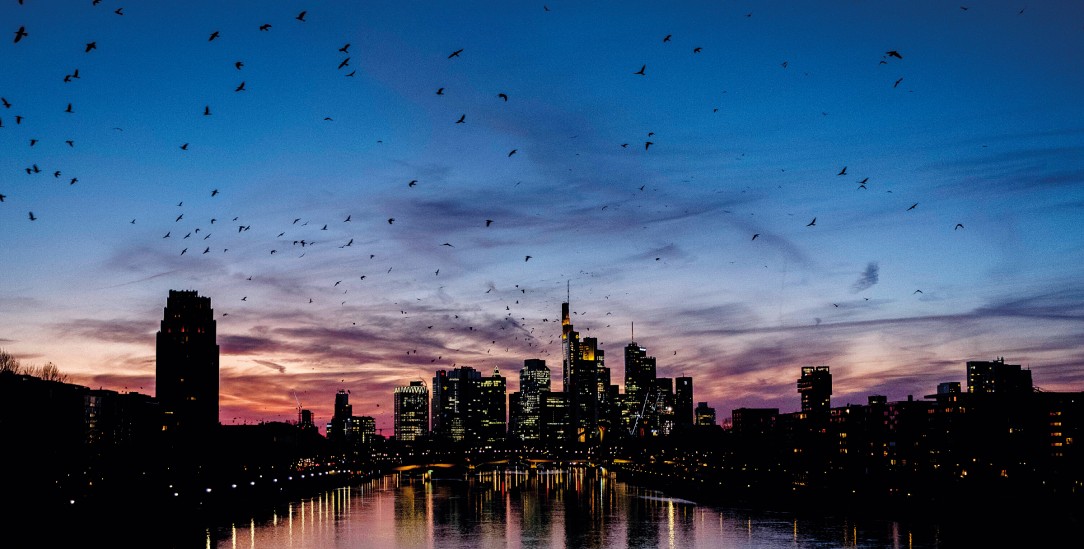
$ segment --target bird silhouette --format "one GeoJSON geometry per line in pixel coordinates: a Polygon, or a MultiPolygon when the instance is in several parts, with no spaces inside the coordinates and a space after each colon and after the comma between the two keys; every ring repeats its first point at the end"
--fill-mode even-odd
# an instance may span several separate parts
{"type": "Polygon", "coordinates": [[[393,224],[395,220],[394,218],[388,218],[387,222],[389,223],[387,224],[393,224]]]}
{"type": "Polygon", "coordinates": [[[341,69],[349,64],[350,57],[347,57],[341,61],[337,68],[341,69]]]}
{"type": "Polygon", "coordinates": [[[220,35],[219,31],[215,31],[210,34],[208,41],[212,41],[219,37],[220,35]]]}
{"type": "Polygon", "coordinates": [[[954,230],[957,230],[961,228],[964,228],[963,224],[959,223],[958,222],[955,226],[954,230]]]}
{"type": "Polygon", "coordinates": [[[6,108],[11,108],[11,103],[6,100],[5,98],[1,97],[0,98],[0,103],[6,108]]]}
{"type": "Polygon", "coordinates": [[[348,53],[348,48],[350,47],[350,43],[346,43],[345,45],[338,49],[340,50],[337,51],[344,53],[348,53]]]}
{"type": "Polygon", "coordinates": [[[209,253],[209,247],[206,247],[204,251],[203,250],[203,254],[209,253]]]}
{"type": "Polygon", "coordinates": [[[644,75],[645,75],[646,65],[646,64],[642,66],[640,70],[633,73],[633,74],[644,75]]]}
{"type": "Polygon", "coordinates": [[[65,112],[70,113],[74,112],[73,111],[73,108],[71,103],[68,103],[65,112]]]}
{"type": "Polygon", "coordinates": [[[25,30],[25,26],[21,26],[15,33],[14,44],[19,42],[25,37],[29,35],[25,30]]]}
{"type": "Polygon", "coordinates": [[[908,211],[915,209],[917,207],[917,203],[912,204],[907,210],[908,211]]]}
{"type": "Polygon", "coordinates": [[[669,34],[665,36],[662,41],[665,43],[666,42],[670,42],[671,40],[672,35],[670,34],[669,34]]]}
{"type": "Polygon", "coordinates": [[[700,53],[702,50],[702,48],[700,47],[696,47],[693,49],[693,53],[700,53]]]}
{"type": "Polygon", "coordinates": [[[235,88],[234,92],[244,91],[245,89],[245,81],[243,81],[235,88]]]}
{"type": "Polygon", "coordinates": [[[463,114],[456,122],[457,124],[466,122],[465,121],[465,114],[463,114]]]}
{"type": "Polygon", "coordinates": [[[840,172],[837,175],[841,176],[846,174],[847,167],[845,165],[840,172]]]}
{"type": "Polygon", "coordinates": [[[179,222],[183,217],[183,214],[180,214],[175,220],[175,222],[179,222]]]}
{"type": "Polygon", "coordinates": [[[245,64],[241,61],[236,61],[234,64],[234,65],[237,70],[241,70],[244,65],[245,64]]]}
{"type": "Polygon", "coordinates": [[[890,57],[895,57],[901,59],[902,59],[902,55],[897,51],[895,50],[890,50],[884,54],[890,57]]]}
{"type": "Polygon", "coordinates": [[[189,145],[189,143],[186,143],[178,147],[182,150],[187,150],[189,145]]]}
{"type": "Polygon", "coordinates": [[[213,197],[220,193],[219,192],[217,189],[213,189],[215,190],[212,190],[211,195],[213,197]]]}
{"type": "Polygon", "coordinates": [[[37,216],[36,218],[32,211],[30,212],[29,213],[29,219],[30,221],[34,221],[37,220],[37,216]]]}
{"type": "Polygon", "coordinates": [[[345,76],[350,77],[352,77],[356,75],[356,70],[352,70],[351,72],[346,74],[345,76]]]}
{"type": "Polygon", "coordinates": [[[350,222],[351,220],[352,215],[348,215],[344,220],[344,222],[350,222]]]}
{"type": "Polygon", "coordinates": [[[180,254],[180,255],[184,255],[187,251],[187,248],[184,248],[180,254]]]}
{"type": "Polygon", "coordinates": [[[455,246],[447,242],[446,242],[441,245],[443,246],[453,247],[455,246]]]}
{"type": "Polygon", "coordinates": [[[508,153],[508,157],[510,157],[516,153],[517,151],[517,149],[513,149],[508,153]]]}
{"type": "Polygon", "coordinates": [[[811,222],[806,225],[807,227],[811,226],[815,226],[816,218],[815,216],[811,221],[811,222]]]}
{"type": "Polygon", "coordinates": [[[408,183],[408,187],[412,187],[416,186],[417,182],[417,180],[412,180],[408,183]]]}
{"type": "Polygon", "coordinates": [[[168,232],[161,238],[169,238],[171,233],[172,232],[168,232]]]}
{"type": "Polygon", "coordinates": [[[923,293],[922,290],[918,289],[917,289],[912,293],[914,294],[923,293]]]}
{"type": "Polygon", "coordinates": [[[209,107],[210,106],[205,106],[205,109],[203,115],[206,116],[210,116],[211,114],[209,107]]]}
{"type": "Polygon", "coordinates": [[[493,223],[493,220],[491,219],[487,219],[485,222],[485,226],[488,227],[493,223]]]}
{"type": "Polygon", "coordinates": [[[259,30],[262,31],[267,31],[271,28],[271,24],[266,23],[261,25],[260,24],[259,30]]]}
{"type": "Polygon", "coordinates": [[[757,233],[753,235],[751,240],[755,240],[759,235],[759,233],[757,233]]]}
{"type": "Polygon", "coordinates": [[[444,87],[440,87],[436,92],[437,95],[443,95],[444,93],[444,87]]]}
{"type": "Polygon", "coordinates": [[[508,97],[507,94],[503,93],[499,93],[497,97],[501,98],[506,102],[508,101],[508,97]]]}
{"type": "Polygon", "coordinates": [[[454,57],[458,57],[464,51],[462,48],[451,53],[448,57],[450,59],[454,57]]]}
{"type": "Polygon", "coordinates": [[[528,255],[526,256],[525,257],[525,262],[532,258],[533,256],[528,255]]]}
{"type": "Polygon", "coordinates": [[[306,11],[301,11],[296,17],[296,19],[302,22],[305,22],[306,11]]]}
{"type": "Polygon", "coordinates": [[[898,79],[894,82],[893,88],[895,88],[902,82],[903,78],[902,77],[898,79]]]}
{"type": "Polygon", "coordinates": [[[648,142],[645,142],[645,150],[649,150],[647,149],[654,143],[650,141],[646,141],[648,142]]]}

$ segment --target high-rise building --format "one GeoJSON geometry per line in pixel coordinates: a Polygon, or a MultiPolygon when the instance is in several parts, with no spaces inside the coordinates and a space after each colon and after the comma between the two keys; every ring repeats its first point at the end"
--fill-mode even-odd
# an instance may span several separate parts
{"type": "Polygon", "coordinates": [[[394,388],[394,435],[397,441],[411,442],[424,438],[429,432],[429,391],[423,381],[413,381],[407,386],[402,386],[394,388]]]}
{"type": "Polygon", "coordinates": [[[640,346],[633,340],[624,349],[625,369],[625,394],[633,401],[640,403],[647,397],[646,393],[654,386],[656,375],[656,359],[652,356],[648,356],[646,348],[640,346]]]}
{"type": "Polygon", "coordinates": [[[471,422],[478,416],[471,411],[478,406],[477,399],[478,385],[482,377],[479,371],[471,367],[463,366],[450,371],[439,370],[433,381],[433,408],[431,412],[434,422],[433,434],[446,440],[457,442],[472,440],[469,436],[477,435],[478,427],[471,422]]]}
{"type": "Polygon", "coordinates": [[[1022,369],[1020,365],[1005,364],[1003,356],[993,361],[970,361],[966,362],[967,372],[967,392],[974,394],[999,394],[1005,396],[1016,396],[1030,394],[1033,390],[1031,371],[1027,369],[1022,369]]]}
{"type": "Polygon", "coordinates": [[[551,383],[550,372],[543,359],[525,359],[524,365],[519,374],[519,383],[520,391],[513,393],[509,396],[509,434],[512,439],[519,441],[529,441],[536,442],[541,439],[540,420],[542,393],[549,392],[551,383]]]}
{"type": "Polygon", "coordinates": [[[801,377],[797,381],[797,390],[801,395],[801,413],[806,419],[826,425],[830,416],[830,399],[832,392],[832,378],[828,366],[806,366],[801,368],[801,377]]]}
{"type": "Polygon", "coordinates": [[[695,410],[695,425],[700,426],[716,426],[716,413],[714,408],[708,406],[706,402],[699,402],[695,410]]]}
{"type": "Polygon", "coordinates": [[[163,319],[156,337],[156,395],[163,413],[163,431],[199,436],[219,427],[219,347],[216,341],[216,325],[209,297],[200,297],[196,291],[169,290],[163,319]]]}
{"type": "Polygon", "coordinates": [[[336,392],[333,416],[326,426],[326,436],[329,441],[336,443],[345,443],[347,439],[347,423],[352,414],[352,406],[349,402],[349,391],[341,389],[336,392]]]}
{"type": "Polygon", "coordinates": [[[674,421],[676,426],[681,427],[685,427],[692,426],[694,418],[693,399],[693,381],[691,377],[677,377],[675,381],[674,410],[674,421]]]}
{"type": "Polygon", "coordinates": [[[504,442],[507,436],[507,399],[506,380],[495,367],[493,375],[488,377],[481,377],[477,382],[476,398],[472,401],[471,417],[469,422],[473,436],[471,438],[487,445],[495,445],[504,442]]]}
{"type": "Polygon", "coordinates": [[[571,422],[571,437],[577,442],[592,444],[598,443],[600,436],[600,417],[608,416],[608,411],[605,407],[605,395],[608,391],[608,375],[601,384],[600,379],[609,372],[605,368],[603,350],[598,348],[597,338],[589,337],[581,339],[578,332],[574,331],[569,314],[569,305],[566,301],[562,306],[562,369],[565,392],[569,399],[571,422]]]}

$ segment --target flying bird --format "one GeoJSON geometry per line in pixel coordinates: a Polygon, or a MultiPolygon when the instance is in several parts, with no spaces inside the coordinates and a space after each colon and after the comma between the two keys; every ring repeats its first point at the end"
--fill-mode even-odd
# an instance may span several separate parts
{"type": "Polygon", "coordinates": [[[114,13],[118,15],[123,15],[123,11],[122,13],[123,7],[122,7],[115,9],[114,13]]]}
{"type": "Polygon", "coordinates": [[[961,228],[964,228],[963,224],[959,223],[958,222],[955,226],[954,230],[957,230],[961,228]]]}
{"type": "Polygon", "coordinates": [[[347,57],[341,61],[337,68],[340,69],[348,65],[350,58],[349,56],[347,57]]]}
{"type": "Polygon", "coordinates": [[[532,256],[528,255],[526,256],[525,257],[525,262],[532,258],[532,256]]]}
{"type": "Polygon", "coordinates": [[[219,31],[215,31],[210,34],[208,41],[212,41],[220,36],[219,31]]]}
{"type": "Polygon", "coordinates": [[[11,103],[6,100],[5,98],[1,97],[0,98],[0,103],[6,108],[11,108],[11,103]]]}
{"type": "Polygon", "coordinates": [[[485,222],[485,226],[488,227],[493,223],[493,220],[489,219],[488,218],[485,222]]]}
{"type": "Polygon", "coordinates": [[[465,121],[465,114],[463,114],[456,122],[457,124],[466,122],[465,121]]]}
{"type": "Polygon", "coordinates": [[[645,75],[646,65],[646,64],[642,66],[640,70],[633,73],[633,74],[644,75],[645,75]]]}
{"type": "Polygon", "coordinates": [[[237,70],[241,70],[241,69],[244,65],[245,64],[241,61],[236,61],[234,64],[237,70]]]}
{"type": "Polygon", "coordinates": [[[650,141],[646,141],[648,142],[645,142],[645,150],[649,150],[647,149],[654,143],[650,141]]]}
{"type": "Polygon", "coordinates": [[[662,41],[665,43],[670,41],[672,36],[673,35],[669,34],[665,36],[662,41]]]}
{"type": "Polygon", "coordinates": [[[894,82],[893,88],[895,88],[902,82],[903,78],[902,77],[898,79],[894,82]]]}
{"type": "Polygon", "coordinates": [[[206,116],[210,116],[211,114],[209,107],[210,106],[205,106],[205,109],[203,115],[206,116]]]}
{"type": "Polygon", "coordinates": [[[350,43],[346,43],[343,47],[339,48],[338,52],[339,51],[343,53],[347,53],[350,46],[350,43]]]}
{"type": "Polygon", "coordinates": [[[847,167],[845,165],[840,172],[837,175],[841,176],[846,174],[847,167]]]}
{"type": "Polygon", "coordinates": [[[14,43],[18,43],[20,41],[29,34],[25,30],[25,26],[21,26],[15,33],[14,43]]]}
{"type": "Polygon", "coordinates": [[[296,19],[303,22],[305,21],[306,11],[301,11],[296,17],[296,19]]]}
{"type": "Polygon", "coordinates": [[[886,55],[891,57],[895,57],[901,59],[902,59],[901,53],[900,55],[899,52],[895,50],[891,50],[886,52],[886,55]]]}
{"type": "Polygon", "coordinates": [[[455,246],[447,242],[446,242],[441,245],[443,246],[453,247],[455,246]]]}
{"type": "Polygon", "coordinates": [[[503,93],[499,93],[497,97],[501,98],[506,102],[508,101],[508,97],[507,94],[503,93]]]}
{"type": "Polygon", "coordinates": [[[911,205],[907,210],[908,211],[915,209],[917,207],[917,203],[915,203],[911,205]]]}
{"type": "Polygon", "coordinates": [[[393,218],[388,218],[388,224],[394,224],[392,223],[396,220],[393,218]]]}
{"type": "Polygon", "coordinates": [[[30,212],[29,213],[29,220],[32,221],[36,220],[37,219],[33,213],[32,211],[30,212]]]}
{"type": "Polygon", "coordinates": [[[259,30],[264,31],[268,31],[271,27],[273,25],[266,23],[264,24],[262,24],[259,28],[259,30]]]}
{"type": "Polygon", "coordinates": [[[757,233],[753,235],[751,240],[755,240],[759,235],[759,233],[757,233]]]}
{"type": "Polygon", "coordinates": [[[245,89],[245,81],[243,81],[235,88],[234,92],[244,91],[245,89]]]}
{"type": "Polygon", "coordinates": [[[436,92],[437,95],[443,95],[444,89],[445,89],[444,87],[440,87],[436,92]]]}
{"type": "Polygon", "coordinates": [[[815,226],[816,218],[815,216],[811,221],[811,222],[806,225],[807,227],[811,226],[815,226]]]}
{"type": "Polygon", "coordinates": [[[508,153],[508,157],[510,157],[516,153],[518,149],[513,149],[508,153]]]}
{"type": "Polygon", "coordinates": [[[68,103],[65,112],[70,113],[74,112],[73,111],[72,104],[70,103],[68,103]]]}
{"type": "Polygon", "coordinates": [[[212,197],[217,195],[220,192],[216,189],[214,189],[213,191],[212,189],[211,195],[212,197]]]}
{"type": "Polygon", "coordinates": [[[918,289],[917,289],[912,293],[914,294],[923,293],[922,290],[918,289]]]}
{"type": "Polygon", "coordinates": [[[450,59],[454,57],[458,57],[461,53],[463,50],[464,49],[459,49],[450,54],[448,57],[450,59]]]}
{"type": "Polygon", "coordinates": [[[700,47],[696,47],[693,49],[693,53],[700,53],[702,50],[702,48],[700,47]]]}
{"type": "Polygon", "coordinates": [[[412,180],[408,183],[408,187],[412,187],[416,186],[417,182],[417,180],[412,180]]]}

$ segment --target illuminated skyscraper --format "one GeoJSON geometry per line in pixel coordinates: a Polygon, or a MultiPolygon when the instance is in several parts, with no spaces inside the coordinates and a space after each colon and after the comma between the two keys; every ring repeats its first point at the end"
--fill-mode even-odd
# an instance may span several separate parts
{"type": "Polygon", "coordinates": [[[550,391],[551,382],[549,370],[546,366],[545,361],[540,359],[528,359],[524,361],[524,368],[520,369],[519,382],[520,391],[513,393],[509,396],[509,429],[511,437],[519,441],[539,441],[541,437],[540,423],[541,419],[542,393],[550,391]]]}
{"type": "Polygon", "coordinates": [[[397,440],[409,442],[421,439],[427,435],[429,430],[429,391],[423,381],[412,381],[409,386],[402,386],[394,388],[394,435],[397,440]]]}
{"type": "Polygon", "coordinates": [[[170,290],[159,331],[156,336],[156,395],[163,413],[163,431],[197,436],[209,433],[219,426],[219,347],[216,342],[216,325],[209,297],[200,297],[196,291],[182,291],[170,290]]]}
{"type": "MultiPolygon", "coordinates": [[[[566,301],[562,306],[562,353],[564,390],[569,399],[572,441],[591,444],[598,443],[600,436],[600,415],[605,416],[607,411],[601,407],[600,396],[606,389],[600,390],[600,376],[606,372],[604,362],[604,352],[600,349],[596,338],[588,337],[581,340],[578,333],[573,328],[569,314],[569,305],[566,301]]],[[[608,376],[603,383],[608,384],[608,376]]]]}

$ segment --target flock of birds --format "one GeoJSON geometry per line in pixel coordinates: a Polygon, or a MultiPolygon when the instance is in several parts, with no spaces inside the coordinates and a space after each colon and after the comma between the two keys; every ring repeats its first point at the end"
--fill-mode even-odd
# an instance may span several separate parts
{"type": "MultiPolygon", "coordinates": [[[[278,227],[254,227],[240,215],[211,216],[201,212],[184,211],[184,200],[177,203],[178,211],[169,228],[160,234],[160,239],[176,243],[175,254],[185,256],[229,253],[232,246],[252,246],[251,230],[266,242],[266,255],[304,257],[312,250],[332,246],[338,249],[354,249],[359,246],[352,235],[329,243],[329,226],[352,223],[352,215],[336,220],[311,220],[298,217],[278,227]]],[[[527,316],[515,316],[513,309],[529,296],[530,287],[517,285],[505,305],[505,312],[487,333],[497,330],[508,330],[516,335],[503,342],[507,352],[513,345],[524,344],[534,353],[549,354],[535,336],[538,326],[530,327],[527,316]]],[[[297,300],[316,305],[332,292],[337,294],[336,300],[344,307],[348,302],[341,298],[348,292],[374,280],[377,263],[384,275],[390,275],[394,267],[388,262],[381,263],[376,253],[364,253],[373,264],[373,272],[357,272],[328,281],[325,296],[299,296],[297,300]]],[[[19,98],[0,97],[0,131],[9,129],[8,121],[25,128],[27,121],[23,115],[3,116],[5,112],[19,113],[19,98]]],[[[345,77],[354,77],[358,72],[351,64],[350,40],[345,38],[332,65],[345,77]]],[[[77,185],[78,177],[62,174],[61,170],[44,169],[31,159],[25,169],[26,176],[50,174],[57,180],[64,176],[70,185],[77,185]]],[[[35,39],[39,31],[20,24],[13,33],[15,45],[22,45],[35,39]]],[[[879,64],[890,65],[903,62],[905,55],[899,50],[889,48],[880,53],[879,64]]],[[[453,316],[451,330],[476,331],[467,317],[453,316]]],[[[254,22],[252,28],[259,33],[278,31],[279,27],[267,22],[254,22]]],[[[454,62],[470,54],[463,47],[447,53],[447,62],[454,62]]],[[[81,42],[83,55],[93,55],[98,48],[98,40],[81,42]]],[[[627,70],[633,77],[650,78],[647,63],[639,63],[639,70],[627,70]]],[[[500,222],[487,218],[478,220],[479,228],[500,230],[500,222]]],[[[252,303],[246,293],[237,303],[218,306],[224,318],[239,302],[252,303]]],[[[96,77],[92,74],[81,75],[77,69],[63,76],[64,82],[96,77]]],[[[656,144],[654,132],[647,132],[642,151],[647,152],[656,144]]],[[[407,176],[402,179],[407,192],[418,187],[419,179],[407,176]]],[[[865,176],[855,182],[856,191],[867,191],[871,176],[865,176]]],[[[308,10],[301,10],[292,17],[296,24],[307,24],[308,10]]],[[[207,29],[206,42],[214,42],[223,38],[219,30],[207,29]]],[[[493,96],[503,104],[515,100],[501,90],[493,96]]],[[[243,60],[236,60],[232,67],[242,75],[248,70],[243,60]]],[[[57,107],[62,112],[72,114],[78,112],[72,102],[57,107]]],[[[223,192],[216,188],[206,191],[209,198],[222,200],[223,192]]],[[[232,90],[239,94],[249,91],[243,78],[232,90]]],[[[458,113],[453,124],[467,124],[467,113],[458,113]]],[[[41,139],[34,137],[28,141],[29,157],[41,139]]],[[[187,141],[176,145],[182,153],[189,151],[193,142],[187,141]]],[[[898,88],[904,77],[885,82],[886,87],[898,88]]],[[[214,113],[209,103],[202,109],[202,116],[211,117],[214,113]]],[[[39,221],[40,216],[29,210],[26,217],[29,222],[39,221]]],[[[448,96],[446,86],[435,87],[435,95],[448,96]]],[[[851,176],[846,165],[835,174],[842,178],[851,176]]],[[[444,362],[444,355],[435,352],[431,362],[444,362]]],[[[804,225],[813,230],[817,225],[817,216],[804,225]]],[[[702,46],[694,46],[690,51],[697,56],[704,51],[702,46]]],[[[661,36],[662,43],[672,43],[673,34],[661,36]]],[[[511,158],[519,152],[519,148],[511,148],[506,157],[511,158]]],[[[920,203],[914,201],[904,212],[914,211],[920,203]]],[[[387,225],[396,225],[397,218],[389,216],[386,220],[387,225]]],[[[118,17],[125,15],[123,6],[113,10],[118,17]]],[[[408,315],[411,308],[402,306],[400,315],[408,315]]],[[[534,256],[524,253],[522,262],[529,262],[534,256]]],[[[763,233],[755,232],[749,240],[756,241],[763,233]]],[[[953,230],[964,229],[963,223],[956,223],[953,230]]],[[[64,141],[70,147],[76,147],[73,139],[64,141]]],[[[442,270],[438,267],[432,273],[438,278],[442,270]]],[[[132,217],[127,223],[137,225],[137,219],[132,217]]],[[[455,248],[450,241],[440,246],[455,248]]],[[[0,202],[4,202],[8,195],[0,194],[0,202]]],[[[98,6],[102,0],[93,0],[91,5],[98,6]]],[[[780,65],[786,70],[789,62],[783,61],[780,65]]],[[[630,143],[619,143],[621,148],[628,148],[630,143]]],[[[434,324],[426,322],[426,329],[432,329],[434,324]]],[[[497,346],[499,340],[491,339],[491,345],[497,346]]],[[[417,348],[406,353],[416,356],[417,348]]],[[[324,121],[334,121],[329,115],[324,121]]],[[[496,288],[488,287],[487,294],[496,288]]],[[[544,12],[552,11],[547,5],[544,12]]]]}

